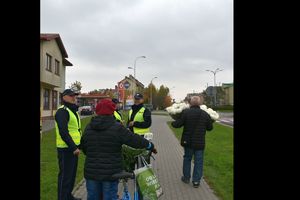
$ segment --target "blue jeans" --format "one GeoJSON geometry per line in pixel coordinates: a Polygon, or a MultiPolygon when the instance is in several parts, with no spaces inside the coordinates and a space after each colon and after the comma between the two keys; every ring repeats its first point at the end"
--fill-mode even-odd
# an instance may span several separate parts
{"type": "Polygon", "coordinates": [[[118,181],[96,181],[88,179],[86,179],[87,196],[87,200],[99,200],[102,194],[103,194],[103,200],[117,200],[118,185],[118,181]]]}
{"type": "Polygon", "coordinates": [[[200,182],[201,177],[202,179],[203,169],[203,159],[204,151],[202,150],[194,150],[190,148],[185,147],[184,150],[183,170],[183,174],[186,179],[189,180],[191,177],[191,163],[193,155],[194,155],[194,168],[193,172],[192,181],[196,182],[200,182]]]}

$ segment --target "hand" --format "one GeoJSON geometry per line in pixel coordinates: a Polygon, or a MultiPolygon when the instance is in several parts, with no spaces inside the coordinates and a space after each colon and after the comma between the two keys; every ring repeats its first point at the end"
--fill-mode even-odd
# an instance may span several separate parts
{"type": "Polygon", "coordinates": [[[157,154],[157,152],[156,148],[153,148],[152,151],[154,154],[157,154]]]}
{"type": "Polygon", "coordinates": [[[130,121],[129,123],[129,127],[132,127],[134,125],[134,121],[130,121]]]}
{"type": "Polygon", "coordinates": [[[74,155],[79,156],[80,152],[81,151],[77,148],[73,153],[74,155]]]}
{"type": "Polygon", "coordinates": [[[155,154],[157,154],[157,152],[156,148],[155,148],[153,143],[151,142],[150,141],[151,145],[150,149],[147,150],[149,150],[155,154]]]}

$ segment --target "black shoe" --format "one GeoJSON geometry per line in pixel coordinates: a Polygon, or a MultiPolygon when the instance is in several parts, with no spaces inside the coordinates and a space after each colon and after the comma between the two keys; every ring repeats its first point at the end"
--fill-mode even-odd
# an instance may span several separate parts
{"type": "Polygon", "coordinates": [[[193,182],[193,187],[196,188],[198,188],[200,186],[200,182],[194,182],[193,180],[192,184],[193,182]]]}
{"type": "Polygon", "coordinates": [[[189,179],[188,179],[183,176],[181,177],[181,181],[182,181],[187,184],[190,182],[189,179]]]}

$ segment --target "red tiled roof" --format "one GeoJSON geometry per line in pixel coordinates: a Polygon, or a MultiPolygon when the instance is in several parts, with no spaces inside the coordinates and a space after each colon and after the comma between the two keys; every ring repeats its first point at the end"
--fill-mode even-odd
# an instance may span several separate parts
{"type": "Polygon", "coordinates": [[[64,58],[68,58],[68,55],[66,51],[60,36],[59,34],[55,33],[49,34],[51,33],[43,33],[45,34],[40,34],[40,40],[49,41],[55,39],[61,51],[62,55],[64,58]]]}

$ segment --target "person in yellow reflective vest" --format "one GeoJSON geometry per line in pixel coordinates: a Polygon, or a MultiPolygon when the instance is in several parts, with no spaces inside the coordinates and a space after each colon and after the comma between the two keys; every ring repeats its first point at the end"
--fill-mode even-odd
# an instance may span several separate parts
{"type": "Polygon", "coordinates": [[[150,110],[145,107],[144,106],[143,101],[144,103],[143,95],[139,93],[136,93],[134,97],[134,104],[129,112],[128,121],[128,128],[134,133],[139,135],[144,136],[145,133],[150,132],[150,127],[152,122],[151,118],[151,114],[150,110]]]}
{"type": "MultiPolygon", "coordinates": [[[[143,95],[140,93],[136,93],[134,96],[134,104],[129,112],[128,119],[128,127],[132,132],[141,136],[144,137],[144,134],[150,132],[150,128],[152,121],[151,117],[151,113],[149,109],[145,107],[143,103],[144,101],[143,95]]],[[[150,159],[151,151],[150,154],[147,158],[146,156],[146,160],[150,165],[150,159]]],[[[134,166],[130,166],[133,168],[134,168],[134,166]]]]}
{"type": "Polygon", "coordinates": [[[59,165],[58,182],[58,200],[80,200],[79,198],[75,198],[72,194],[73,187],[74,187],[77,169],[78,159],[80,152],[79,148],[81,137],[81,124],[80,117],[78,113],[78,107],[76,104],[76,97],[77,93],[70,89],[66,89],[62,94],[62,106],[60,106],[55,114],[56,143],[58,156],[59,165]]]}
{"type": "Polygon", "coordinates": [[[116,110],[114,111],[114,115],[113,115],[117,122],[119,122],[123,125],[124,125],[124,121],[122,115],[119,110],[119,105],[120,103],[118,99],[114,98],[113,97],[112,101],[115,105],[116,106],[116,110]]]}

